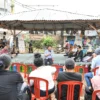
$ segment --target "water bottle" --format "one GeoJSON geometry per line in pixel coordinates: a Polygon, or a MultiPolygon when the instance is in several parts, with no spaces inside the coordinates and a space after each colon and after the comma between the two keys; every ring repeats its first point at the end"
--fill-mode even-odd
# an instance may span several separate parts
{"type": "Polygon", "coordinates": [[[13,69],[13,71],[17,71],[17,67],[16,64],[14,64],[13,69]]]}

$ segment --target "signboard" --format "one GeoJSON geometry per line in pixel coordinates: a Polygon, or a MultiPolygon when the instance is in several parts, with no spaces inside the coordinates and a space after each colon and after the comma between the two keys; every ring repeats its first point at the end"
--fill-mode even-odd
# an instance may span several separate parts
{"type": "Polygon", "coordinates": [[[97,36],[97,32],[94,30],[86,30],[85,32],[85,36],[97,36]]]}
{"type": "Polygon", "coordinates": [[[19,36],[18,42],[19,52],[21,53],[25,53],[25,46],[24,39],[20,37],[19,36]]]}
{"type": "Polygon", "coordinates": [[[78,33],[75,37],[75,43],[74,44],[82,46],[82,36],[81,38],[79,34],[78,33]]]}

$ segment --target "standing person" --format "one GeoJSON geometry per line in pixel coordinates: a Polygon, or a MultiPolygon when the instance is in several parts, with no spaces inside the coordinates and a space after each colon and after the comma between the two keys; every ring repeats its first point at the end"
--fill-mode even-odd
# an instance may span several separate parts
{"type": "Polygon", "coordinates": [[[2,40],[3,46],[6,46],[7,42],[6,38],[5,37],[4,35],[3,38],[3,42],[2,40]]]}
{"type": "Polygon", "coordinates": [[[46,49],[44,54],[45,56],[45,65],[49,65],[47,64],[52,65],[53,63],[53,53],[54,53],[51,46],[48,46],[47,51],[46,49]]]}
{"type": "Polygon", "coordinates": [[[32,41],[32,39],[29,43],[29,53],[33,53],[32,41]]]}
{"type": "Polygon", "coordinates": [[[77,52],[76,52],[74,60],[76,61],[79,57],[80,61],[83,61],[83,51],[80,45],[79,45],[77,49],[77,52]]]}
{"type": "Polygon", "coordinates": [[[66,55],[63,56],[68,56],[70,49],[70,44],[66,39],[65,47],[65,51],[66,55]]]}
{"type": "MultiPolygon", "coordinates": [[[[70,58],[68,58],[65,62],[65,72],[60,73],[58,74],[57,83],[67,81],[80,81],[81,82],[82,81],[82,77],[80,73],[78,73],[74,72],[75,63],[74,60],[73,60],[70,58]]],[[[61,100],[66,100],[67,90],[67,86],[63,86],[62,89],[62,95],[61,93],[62,97],[61,95],[61,100]]],[[[74,100],[78,100],[79,88],[80,87],[76,86],[74,92],[74,100]]]]}

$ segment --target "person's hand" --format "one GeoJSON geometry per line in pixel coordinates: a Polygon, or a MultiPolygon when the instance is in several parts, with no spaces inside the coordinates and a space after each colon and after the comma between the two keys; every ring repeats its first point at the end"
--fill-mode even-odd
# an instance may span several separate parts
{"type": "Polygon", "coordinates": [[[50,53],[47,55],[50,56],[52,54],[50,53]]]}
{"type": "Polygon", "coordinates": [[[52,60],[53,61],[54,61],[53,57],[52,60]]]}

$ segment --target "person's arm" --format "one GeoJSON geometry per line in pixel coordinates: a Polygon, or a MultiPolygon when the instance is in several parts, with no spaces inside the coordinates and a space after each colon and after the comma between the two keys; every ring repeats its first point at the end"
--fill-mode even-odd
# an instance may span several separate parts
{"type": "Polygon", "coordinates": [[[47,57],[52,54],[50,53],[46,50],[44,54],[46,58],[47,57]]]}
{"type": "Polygon", "coordinates": [[[18,73],[16,73],[17,77],[16,78],[16,83],[23,83],[23,79],[21,75],[18,73]]]}
{"type": "Polygon", "coordinates": [[[48,72],[51,72],[49,73],[54,74],[56,72],[56,68],[51,66],[47,66],[48,72]]]}
{"type": "Polygon", "coordinates": [[[91,71],[93,71],[96,66],[95,61],[93,58],[91,66],[91,71]]]}
{"type": "Polygon", "coordinates": [[[54,56],[54,51],[52,49],[51,54],[52,60],[54,58],[53,54],[54,56]]]}
{"type": "Polygon", "coordinates": [[[78,56],[81,57],[83,56],[83,51],[81,50],[78,56]]]}

